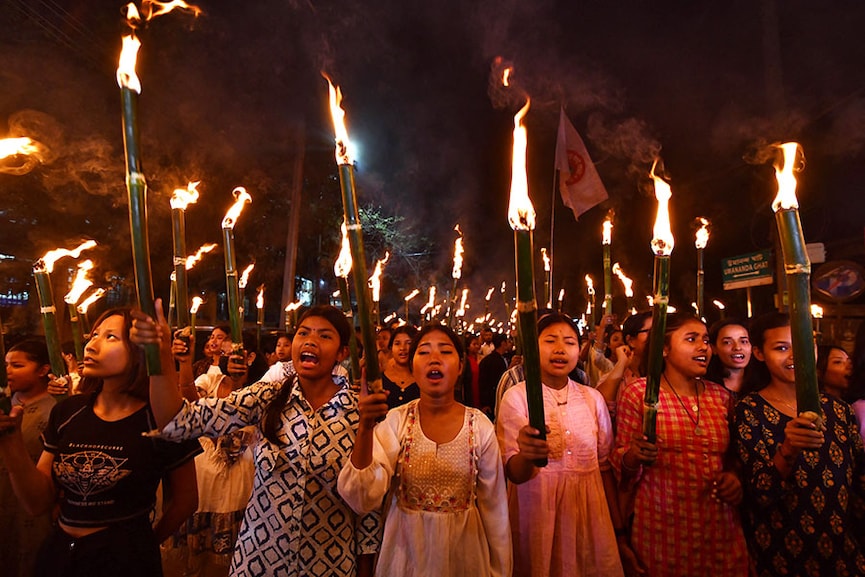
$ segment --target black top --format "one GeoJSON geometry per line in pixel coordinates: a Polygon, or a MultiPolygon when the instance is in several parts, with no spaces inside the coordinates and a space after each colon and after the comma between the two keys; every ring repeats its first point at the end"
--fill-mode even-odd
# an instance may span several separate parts
{"type": "Polygon", "coordinates": [[[157,486],[165,473],[180,466],[202,451],[197,440],[178,443],[143,436],[143,433],[156,429],[155,419],[148,405],[118,421],[104,421],[93,412],[96,394],[73,395],[52,408],[47,427],[42,436],[45,450],[55,455],[52,467],[53,478],[60,491],[60,519],[69,526],[82,527],[105,526],[148,514],[154,506],[157,486]]]}
{"type": "Polygon", "coordinates": [[[418,385],[414,381],[403,389],[398,385],[392,381],[382,372],[382,381],[383,389],[390,392],[387,399],[389,409],[396,408],[420,397],[420,390],[418,385]]]}

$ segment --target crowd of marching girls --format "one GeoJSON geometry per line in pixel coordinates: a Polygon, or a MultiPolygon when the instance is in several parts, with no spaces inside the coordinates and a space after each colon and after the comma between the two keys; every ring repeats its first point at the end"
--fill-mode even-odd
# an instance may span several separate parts
{"type": "Polygon", "coordinates": [[[538,343],[513,343],[512,335],[460,335],[444,324],[382,327],[375,352],[383,370],[382,387],[347,371],[353,328],[342,312],[330,306],[312,306],[301,315],[294,333],[232,346],[229,327],[214,327],[198,360],[194,338],[171,332],[158,300],[156,319],[132,309],[109,309],[95,322],[74,379],[54,379],[45,340],[30,338],[11,344],[5,359],[11,403],[0,413],[0,574],[10,576],[339,575],[462,576],[804,576],[865,575],[865,451],[861,434],[865,407],[865,329],[851,354],[837,346],[820,346],[817,359],[822,414],[797,411],[790,321],[776,312],[745,322],[726,318],[710,327],[696,317],[676,312],[667,316],[663,345],[655,438],[642,434],[652,314],[636,313],[619,323],[609,315],[584,335],[564,313],[538,312],[538,343]],[[538,346],[545,434],[530,425],[522,348],[538,346]],[[143,346],[158,347],[164,374],[148,376],[143,346]]]}

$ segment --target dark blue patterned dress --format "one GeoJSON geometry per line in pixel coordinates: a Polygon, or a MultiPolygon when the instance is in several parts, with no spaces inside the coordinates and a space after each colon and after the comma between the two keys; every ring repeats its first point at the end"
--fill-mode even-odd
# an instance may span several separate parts
{"type": "Polygon", "coordinates": [[[805,450],[798,455],[789,476],[783,479],[772,459],[784,439],[784,429],[791,418],[776,409],[757,393],[750,393],[735,406],[734,421],[738,453],[743,463],[743,517],[745,536],[755,560],[759,576],[797,576],[808,577],[865,575],[865,560],[854,535],[852,517],[853,501],[864,493],[862,476],[865,471],[865,451],[852,410],[846,403],[822,394],[821,403],[826,420],[825,443],[819,450],[805,450]]]}

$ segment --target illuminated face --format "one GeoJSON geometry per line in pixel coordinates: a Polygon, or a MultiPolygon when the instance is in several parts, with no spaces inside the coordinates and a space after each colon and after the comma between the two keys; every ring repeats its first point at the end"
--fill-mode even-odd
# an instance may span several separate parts
{"type": "Polygon", "coordinates": [[[645,349],[652,326],[652,318],[650,317],[644,320],[642,327],[634,337],[627,337],[627,343],[631,348],[637,357],[641,357],[645,349]]]}
{"type": "Polygon", "coordinates": [[[751,357],[752,349],[748,332],[745,328],[739,325],[727,325],[720,330],[717,337],[716,342],[713,346],[713,351],[718,357],[723,366],[732,369],[744,369],[748,364],[751,357]]]}
{"type": "Polygon", "coordinates": [[[695,320],[689,320],[669,335],[669,345],[665,345],[664,350],[666,367],[688,378],[701,377],[706,373],[711,354],[707,329],[702,322],[695,320]]]}
{"type": "Polygon", "coordinates": [[[411,339],[406,333],[399,333],[394,338],[391,350],[392,358],[400,365],[406,367],[408,366],[409,358],[409,352],[411,345],[411,339]]]}
{"type": "Polygon", "coordinates": [[[217,327],[211,333],[205,345],[205,354],[209,356],[216,356],[220,355],[223,347],[223,343],[230,335],[217,327]]]}
{"type": "Polygon", "coordinates": [[[128,369],[131,360],[129,348],[126,339],[126,331],[124,317],[119,315],[114,315],[105,319],[91,331],[91,337],[85,346],[82,377],[109,378],[123,376],[128,369]]]}
{"type": "Polygon", "coordinates": [[[614,351],[624,344],[624,338],[623,333],[619,330],[615,330],[610,336],[609,347],[614,351]]]}
{"type": "Polygon", "coordinates": [[[481,333],[481,338],[482,344],[485,344],[493,342],[492,341],[493,334],[492,330],[488,329],[484,329],[481,333]]]}
{"type": "Polygon", "coordinates": [[[325,317],[311,316],[304,319],[297,330],[291,347],[293,364],[298,376],[302,378],[317,379],[330,374],[336,364],[344,359],[348,348],[341,346],[339,334],[336,329],[325,317]]]}
{"type": "Polygon", "coordinates": [[[11,392],[29,393],[36,388],[43,387],[47,384],[46,377],[50,370],[50,365],[40,365],[37,361],[31,360],[25,352],[16,350],[8,352],[5,359],[8,387],[11,392]]]}
{"type": "Polygon", "coordinates": [[[764,343],[762,347],[753,349],[753,353],[756,358],[764,362],[773,380],[788,385],[795,385],[795,378],[791,331],[790,326],[764,330],[764,343]]]}
{"type": "Polygon", "coordinates": [[[461,360],[456,347],[445,332],[434,330],[423,336],[417,347],[412,365],[412,373],[423,395],[434,397],[453,396],[454,386],[461,373],[461,360]]]}
{"type": "Polygon", "coordinates": [[[292,342],[287,336],[281,336],[276,343],[275,352],[277,360],[283,362],[291,361],[291,348],[292,342]]]}
{"type": "Polygon", "coordinates": [[[841,349],[831,348],[828,354],[828,360],[826,368],[821,380],[823,385],[829,393],[843,392],[849,388],[850,377],[852,370],[852,364],[847,353],[841,349]]]}
{"type": "Polygon", "coordinates": [[[479,338],[473,338],[467,343],[468,353],[473,356],[479,354],[481,345],[479,338]]]}
{"type": "Polygon", "coordinates": [[[579,358],[580,345],[576,330],[573,326],[563,322],[557,322],[545,328],[539,336],[539,349],[542,379],[548,381],[565,377],[575,368],[579,358]]]}

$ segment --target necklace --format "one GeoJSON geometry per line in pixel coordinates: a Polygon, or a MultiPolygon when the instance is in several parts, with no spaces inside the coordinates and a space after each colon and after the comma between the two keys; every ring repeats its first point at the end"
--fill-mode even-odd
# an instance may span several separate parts
{"type": "Polygon", "coordinates": [[[558,406],[562,406],[567,405],[568,401],[568,387],[567,385],[561,389],[555,389],[547,386],[552,392],[555,400],[558,406]]]}
{"type": "Polygon", "coordinates": [[[689,418],[695,426],[694,429],[694,434],[698,436],[703,436],[703,430],[700,425],[700,392],[699,385],[695,383],[695,404],[691,405],[691,411],[688,410],[682,398],[677,391],[672,385],[664,373],[662,373],[662,377],[675,396],[689,418]],[[692,410],[696,415],[695,419],[691,412],[692,410]]]}
{"type": "Polygon", "coordinates": [[[761,396],[766,400],[773,404],[778,404],[782,405],[786,407],[793,412],[794,415],[798,413],[797,405],[789,402],[774,394],[770,397],[761,392],[761,396]]]}

